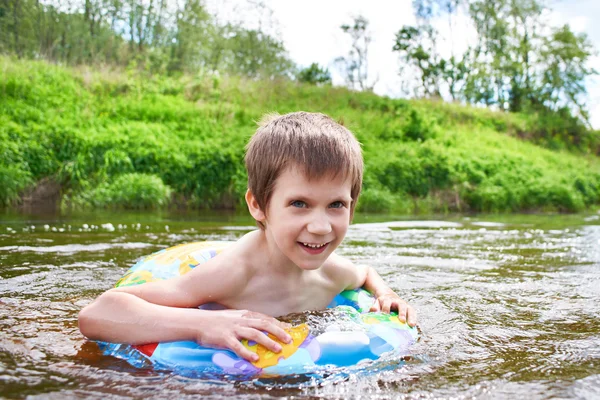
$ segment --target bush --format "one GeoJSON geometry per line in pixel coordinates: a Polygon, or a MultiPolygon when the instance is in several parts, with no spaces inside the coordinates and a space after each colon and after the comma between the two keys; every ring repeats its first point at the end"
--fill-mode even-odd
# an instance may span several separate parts
{"type": "Polygon", "coordinates": [[[423,141],[434,138],[436,135],[437,126],[433,120],[429,117],[424,116],[423,114],[415,109],[409,111],[409,118],[404,130],[404,137],[414,141],[423,141]]]}
{"type": "Polygon", "coordinates": [[[418,197],[425,197],[433,188],[446,188],[451,182],[451,169],[448,157],[446,155],[443,147],[435,144],[425,144],[420,146],[409,145],[405,145],[398,150],[396,156],[386,163],[374,168],[379,182],[391,191],[395,193],[403,193],[418,197]]]}
{"type": "Polygon", "coordinates": [[[169,204],[172,191],[170,187],[164,184],[162,180],[157,176],[138,173],[130,173],[118,176],[114,181],[105,183],[94,189],[81,195],[80,205],[88,205],[107,208],[144,209],[160,208],[169,204]]]}
{"type": "Polygon", "coordinates": [[[473,189],[463,193],[464,198],[471,210],[483,212],[494,212],[509,211],[507,201],[508,197],[507,188],[491,184],[482,184],[473,189]]]}
{"type": "Polygon", "coordinates": [[[297,73],[296,78],[300,82],[316,85],[321,84],[331,84],[331,76],[329,72],[326,68],[322,68],[316,63],[312,63],[309,67],[302,69],[297,73]]]}
{"type": "Polygon", "coordinates": [[[380,188],[365,188],[362,192],[355,211],[362,212],[388,212],[394,210],[394,195],[386,188],[378,189],[380,188]]]}
{"type": "Polygon", "coordinates": [[[525,206],[528,208],[545,208],[553,210],[573,212],[582,210],[585,206],[582,194],[569,184],[560,182],[553,182],[541,180],[533,183],[529,186],[525,196],[526,202],[525,206]]]}
{"type": "Polygon", "coordinates": [[[18,202],[20,193],[33,182],[30,174],[25,170],[16,165],[4,165],[0,164],[0,206],[8,206],[18,202]]]}

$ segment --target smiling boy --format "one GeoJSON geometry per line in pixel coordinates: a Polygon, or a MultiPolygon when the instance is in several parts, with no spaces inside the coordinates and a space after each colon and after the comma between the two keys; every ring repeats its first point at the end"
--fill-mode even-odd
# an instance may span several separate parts
{"type": "Polygon", "coordinates": [[[343,290],[364,287],[377,298],[372,310],[387,312],[397,309],[400,320],[415,326],[416,313],[386,285],[373,268],[356,264],[334,253],[346,234],[362,185],[363,162],[360,145],[350,131],[323,114],[298,112],[284,115],[269,115],[263,120],[247,147],[248,190],[245,197],[250,212],[260,228],[245,235],[217,256],[186,274],[169,280],[108,290],[80,312],[79,325],[81,332],[90,339],[135,344],[193,339],[204,346],[229,348],[241,357],[254,362],[257,356],[241,345],[240,339],[254,340],[277,353],[282,347],[261,331],[267,331],[286,344],[291,340],[283,325],[273,318],[291,313],[323,309],[343,290]],[[203,310],[196,307],[207,303],[217,303],[228,309],[222,310],[203,310]]]}

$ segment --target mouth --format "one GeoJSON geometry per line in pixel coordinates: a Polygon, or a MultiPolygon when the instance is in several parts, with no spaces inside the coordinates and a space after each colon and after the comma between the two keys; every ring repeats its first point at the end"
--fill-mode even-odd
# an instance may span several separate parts
{"type": "Polygon", "coordinates": [[[322,253],[326,249],[330,242],[322,243],[314,243],[302,242],[298,242],[299,245],[306,251],[310,254],[318,254],[322,253]]]}

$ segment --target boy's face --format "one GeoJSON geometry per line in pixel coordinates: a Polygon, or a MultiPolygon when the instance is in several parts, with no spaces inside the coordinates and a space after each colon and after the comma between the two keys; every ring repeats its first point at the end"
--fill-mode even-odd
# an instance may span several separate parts
{"type": "Polygon", "coordinates": [[[351,180],[339,177],[333,178],[329,176],[309,180],[298,168],[288,167],[281,174],[277,180],[264,217],[267,239],[276,245],[280,251],[296,265],[305,270],[313,270],[319,268],[339,245],[345,236],[350,222],[351,190],[351,180]]]}

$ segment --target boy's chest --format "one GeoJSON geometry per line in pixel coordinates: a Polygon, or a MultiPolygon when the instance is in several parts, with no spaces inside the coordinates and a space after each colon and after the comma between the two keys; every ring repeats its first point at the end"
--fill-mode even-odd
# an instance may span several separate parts
{"type": "Polygon", "coordinates": [[[274,316],[280,316],[312,310],[320,310],[325,309],[339,292],[332,283],[315,274],[315,276],[291,282],[283,283],[279,281],[266,279],[249,283],[243,292],[232,303],[227,305],[231,307],[251,310],[274,316]]]}

